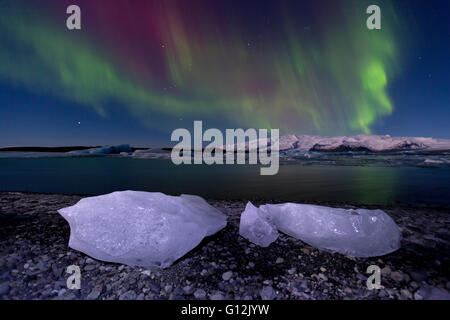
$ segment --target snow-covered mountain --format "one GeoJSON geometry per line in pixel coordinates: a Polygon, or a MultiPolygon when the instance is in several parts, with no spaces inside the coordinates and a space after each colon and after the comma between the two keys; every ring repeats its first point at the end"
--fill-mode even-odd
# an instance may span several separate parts
{"type": "MultiPolygon", "coordinates": [[[[450,139],[439,139],[420,137],[392,137],[389,135],[366,135],[344,136],[330,136],[308,135],[286,135],[279,138],[279,147],[280,151],[287,151],[291,150],[298,151],[311,151],[334,152],[357,151],[381,152],[398,151],[435,151],[450,150],[450,139]]],[[[245,142],[245,150],[253,150],[257,149],[258,141],[245,142]]],[[[259,141],[262,144],[266,141],[259,141]]],[[[274,142],[270,141],[269,146],[274,142]]]]}
{"type": "Polygon", "coordinates": [[[318,151],[365,151],[376,152],[420,150],[434,151],[435,150],[450,150],[450,139],[439,139],[420,137],[392,137],[389,135],[367,135],[345,136],[331,136],[305,135],[289,135],[280,137],[280,150],[318,151]]]}

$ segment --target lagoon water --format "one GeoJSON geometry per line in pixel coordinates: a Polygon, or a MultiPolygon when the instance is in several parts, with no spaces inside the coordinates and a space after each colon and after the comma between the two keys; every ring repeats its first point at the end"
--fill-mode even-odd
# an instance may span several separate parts
{"type": "Polygon", "coordinates": [[[400,204],[450,206],[450,167],[436,168],[364,166],[314,165],[299,165],[291,164],[281,165],[278,175],[272,176],[259,176],[259,166],[245,165],[187,165],[175,166],[170,160],[140,159],[121,157],[48,157],[46,158],[0,158],[0,191],[19,191],[95,195],[121,190],[158,191],[175,195],[183,193],[199,195],[211,199],[252,199],[277,200],[298,202],[345,203],[377,205],[396,205],[400,204]]]}

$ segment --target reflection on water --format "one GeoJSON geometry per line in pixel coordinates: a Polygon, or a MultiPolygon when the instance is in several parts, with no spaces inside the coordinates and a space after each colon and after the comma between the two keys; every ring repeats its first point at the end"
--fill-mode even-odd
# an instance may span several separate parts
{"type": "Polygon", "coordinates": [[[313,165],[282,165],[278,174],[274,176],[259,176],[259,166],[241,165],[188,165],[176,166],[166,160],[118,158],[0,158],[0,190],[87,194],[101,194],[125,189],[151,191],[158,191],[175,195],[183,193],[196,194],[207,198],[226,199],[260,199],[305,202],[313,201],[328,202],[343,202],[359,204],[413,204],[450,205],[450,168],[385,167],[341,166],[313,165]]]}
{"type": "Polygon", "coordinates": [[[396,191],[399,187],[398,182],[399,175],[401,174],[400,170],[387,170],[387,168],[377,167],[355,167],[353,171],[355,184],[354,191],[356,197],[360,203],[372,204],[383,203],[393,203],[396,199],[396,191]]]}

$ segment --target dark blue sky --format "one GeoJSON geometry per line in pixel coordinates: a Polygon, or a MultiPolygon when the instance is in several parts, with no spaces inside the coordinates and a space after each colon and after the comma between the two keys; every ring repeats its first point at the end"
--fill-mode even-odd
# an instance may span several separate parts
{"type": "MultiPolygon", "coordinates": [[[[450,138],[450,58],[450,1],[446,0],[423,1],[417,0],[401,0],[398,6],[406,18],[407,23],[401,26],[401,32],[397,41],[402,41],[402,35],[411,42],[403,50],[401,72],[389,83],[388,92],[393,102],[394,110],[392,114],[378,118],[371,127],[374,134],[389,134],[395,136],[423,136],[441,138],[450,138]]],[[[192,127],[192,119],[173,116],[170,129],[165,131],[142,122],[119,103],[108,103],[108,116],[101,116],[94,109],[42,90],[31,90],[27,87],[15,82],[0,78],[0,146],[19,146],[96,145],[128,143],[138,146],[164,146],[170,144],[170,130],[177,127],[192,127]]],[[[205,120],[207,126],[226,126],[220,120],[220,114],[215,119],[214,115],[205,120]]]]}

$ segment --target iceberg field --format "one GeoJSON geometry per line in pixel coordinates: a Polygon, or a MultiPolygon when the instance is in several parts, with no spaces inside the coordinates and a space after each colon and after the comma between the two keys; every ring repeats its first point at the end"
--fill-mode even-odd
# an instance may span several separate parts
{"type": "MultiPolygon", "coordinates": [[[[279,137],[280,164],[315,165],[358,166],[409,167],[446,168],[450,167],[450,139],[440,139],[420,137],[392,137],[388,135],[325,136],[313,135],[296,135],[292,134],[279,137]]],[[[51,157],[116,157],[138,159],[152,159],[171,160],[171,148],[153,148],[149,149],[133,148],[126,144],[122,145],[108,146],[65,152],[56,152],[4,151],[0,152],[0,158],[28,158],[51,157]]],[[[242,147],[247,152],[259,150],[259,141],[270,150],[273,141],[269,138],[265,139],[247,141],[239,145],[223,145],[224,149],[228,147],[235,149],[242,147]]],[[[248,152],[245,156],[247,162],[248,152]]]]}

